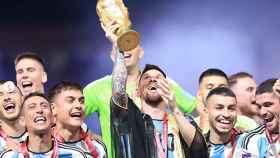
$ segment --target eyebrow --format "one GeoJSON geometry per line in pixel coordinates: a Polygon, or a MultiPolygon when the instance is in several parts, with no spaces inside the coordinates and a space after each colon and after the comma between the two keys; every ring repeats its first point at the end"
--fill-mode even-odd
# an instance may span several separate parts
{"type": "Polygon", "coordinates": [[[65,97],[67,98],[76,98],[74,96],[70,95],[68,96],[65,97]]]}
{"type": "Polygon", "coordinates": [[[36,103],[30,103],[28,104],[27,105],[27,106],[36,105],[36,103]]]}
{"type": "Polygon", "coordinates": [[[214,106],[219,107],[224,107],[224,105],[222,104],[217,104],[214,106]]]}
{"type": "Polygon", "coordinates": [[[77,99],[86,98],[83,96],[78,97],[72,96],[67,96],[64,98],[68,98],[66,99],[71,98],[71,99],[74,98],[74,99],[77,98],[77,99]]]}
{"type": "Polygon", "coordinates": [[[41,104],[39,105],[44,104],[49,104],[49,102],[43,101],[39,103],[41,104]]]}
{"type": "Polygon", "coordinates": [[[231,104],[229,105],[227,106],[229,107],[237,107],[236,104],[231,104]]]}

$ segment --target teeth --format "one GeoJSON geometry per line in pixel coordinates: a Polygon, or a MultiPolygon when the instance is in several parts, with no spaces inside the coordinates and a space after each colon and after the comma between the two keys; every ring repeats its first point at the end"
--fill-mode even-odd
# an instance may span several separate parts
{"type": "Polygon", "coordinates": [[[39,117],[35,117],[34,121],[35,123],[39,122],[43,122],[46,121],[46,118],[42,116],[37,116],[39,117]]]}
{"type": "Polygon", "coordinates": [[[4,105],[4,108],[6,111],[10,111],[15,109],[15,104],[13,103],[9,103],[4,105]]]}
{"type": "Polygon", "coordinates": [[[73,112],[75,113],[71,113],[71,117],[81,117],[82,116],[81,112],[73,112]]]}
{"type": "Polygon", "coordinates": [[[23,88],[27,87],[31,87],[32,86],[32,82],[28,81],[24,81],[22,82],[22,86],[23,88]]]}
{"type": "Polygon", "coordinates": [[[271,118],[264,118],[264,120],[267,124],[267,122],[271,122],[273,119],[273,117],[269,117],[271,118]]]}
{"type": "Polygon", "coordinates": [[[231,122],[227,120],[220,120],[219,122],[226,124],[230,124],[231,122]]]}
{"type": "Polygon", "coordinates": [[[150,87],[147,89],[152,90],[156,90],[156,87],[150,87]]]}
{"type": "Polygon", "coordinates": [[[157,89],[157,85],[154,83],[148,86],[148,90],[156,90],[157,89]]]}

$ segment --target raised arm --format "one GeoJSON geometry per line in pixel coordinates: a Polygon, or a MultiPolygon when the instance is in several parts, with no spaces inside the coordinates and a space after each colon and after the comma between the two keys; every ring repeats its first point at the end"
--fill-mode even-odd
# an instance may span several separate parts
{"type": "Polygon", "coordinates": [[[197,126],[192,124],[191,122],[195,123],[189,119],[186,119],[182,112],[179,110],[176,104],[176,100],[174,95],[170,89],[169,83],[168,83],[166,79],[161,79],[157,82],[159,82],[158,87],[158,91],[161,96],[171,111],[175,119],[181,135],[185,142],[185,144],[188,146],[184,149],[189,152],[188,153],[188,157],[197,158],[208,158],[208,152],[206,143],[203,136],[197,126]]]}
{"type": "Polygon", "coordinates": [[[121,52],[115,47],[112,49],[116,49],[114,51],[116,52],[115,56],[115,60],[112,75],[112,98],[115,104],[123,108],[127,109],[127,103],[128,97],[126,91],[126,90],[127,70],[124,61],[124,54],[121,52]]]}
{"type": "Polygon", "coordinates": [[[186,142],[190,147],[192,143],[195,136],[196,130],[196,128],[187,120],[185,118],[183,114],[178,108],[176,104],[176,101],[175,96],[171,90],[170,87],[169,82],[165,79],[163,78],[158,80],[158,91],[161,96],[165,102],[172,112],[173,115],[179,128],[180,132],[186,142]]]}

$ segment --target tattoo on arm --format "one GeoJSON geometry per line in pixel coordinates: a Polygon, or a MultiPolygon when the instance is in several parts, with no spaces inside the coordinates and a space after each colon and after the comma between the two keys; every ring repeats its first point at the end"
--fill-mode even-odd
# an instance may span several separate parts
{"type": "Polygon", "coordinates": [[[127,108],[127,101],[126,86],[127,74],[127,70],[124,61],[124,54],[120,52],[118,51],[120,50],[116,50],[116,57],[113,69],[112,76],[112,98],[115,103],[116,104],[123,108],[127,108]]]}

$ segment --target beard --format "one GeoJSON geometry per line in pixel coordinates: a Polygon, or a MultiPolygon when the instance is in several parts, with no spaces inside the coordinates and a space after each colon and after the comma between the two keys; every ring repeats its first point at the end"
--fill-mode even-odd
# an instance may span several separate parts
{"type": "Polygon", "coordinates": [[[163,100],[161,96],[157,95],[155,96],[147,94],[144,98],[145,102],[149,105],[153,107],[157,107],[163,100]]]}

